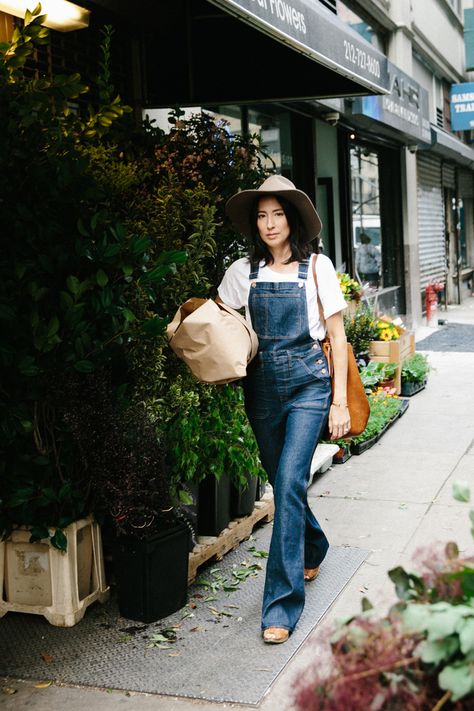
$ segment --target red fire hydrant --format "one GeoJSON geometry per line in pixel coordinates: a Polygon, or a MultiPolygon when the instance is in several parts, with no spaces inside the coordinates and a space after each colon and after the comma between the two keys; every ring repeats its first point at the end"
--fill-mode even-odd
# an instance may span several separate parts
{"type": "Polygon", "coordinates": [[[430,320],[435,317],[437,311],[438,303],[438,293],[444,290],[444,284],[440,283],[432,283],[428,284],[425,290],[425,297],[426,313],[427,323],[429,324],[430,320]]]}

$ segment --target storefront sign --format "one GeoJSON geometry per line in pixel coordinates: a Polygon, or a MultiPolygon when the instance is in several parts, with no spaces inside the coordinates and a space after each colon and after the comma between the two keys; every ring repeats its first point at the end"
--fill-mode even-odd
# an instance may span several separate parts
{"type": "Polygon", "coordinates": [[[214,4],[264,31],[340,74],[354,80],[373,93],[379,94],[388,92],[387,58],[347,26],[332,13],[318,3],[307,0],[209,0],[214,4]]]}
{"type": "Polygon", "coordinates": [[[451,86],[451,101],[450,105],[451,111],[451,126],[454,131],[469,130],[474,128],[474,82],[457,84],[451,86]]]}
{"type": "Polygon", "coordinates": [[[353,107],[353,114],[361,114],[401,131],[410,139],[427,143],[431,143],[431,136],[429,114],[429,97],[428,92],[409,76],[395,65],[388,61],[389,87],[390,93],[383,96],[368,96],[356,100],[353,107]]]}

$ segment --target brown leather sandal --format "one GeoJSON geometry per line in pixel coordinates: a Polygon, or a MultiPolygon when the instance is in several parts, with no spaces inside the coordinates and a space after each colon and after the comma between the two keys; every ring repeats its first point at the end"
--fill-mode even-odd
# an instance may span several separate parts
{"type": "Polygon", "coordinates": [[[305,568],[304,571],[304,578],[305,582],[309,582],[313,580],[317,577],[318,574],[320,569],[319,566],[315,568],[305,568]]]}
{"type": "Polygon", "coordinates": [[[289,630],[283,628],[271,627],[263,630],[263,642],[270,644],[279,644],[283,643],[287,641],[289,637],[289,630]]]}

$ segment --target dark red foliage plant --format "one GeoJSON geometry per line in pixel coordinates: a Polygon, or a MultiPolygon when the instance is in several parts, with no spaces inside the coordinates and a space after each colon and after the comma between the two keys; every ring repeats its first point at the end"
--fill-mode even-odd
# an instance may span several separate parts
{"type": "Polygon", "coordinates": [[[330,664],[322,668],[320,659],[300,675],[296,682],[295,692],[295,709],[302,711],[420,711],[430,708],[430,686],[418,659],[412,655],[419,640],[402,632],[395,618],[373,619],[363,614],[341,627],[331,639],[330,664]]]}

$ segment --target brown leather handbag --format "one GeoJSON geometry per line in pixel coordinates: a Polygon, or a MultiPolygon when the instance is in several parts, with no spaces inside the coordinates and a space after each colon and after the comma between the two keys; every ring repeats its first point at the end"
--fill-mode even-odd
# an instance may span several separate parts
{"type": "MultiPolygon", "coordinates": [[[[351,423],[349,431],[344,437],[356,436],[365,430],[370,413],[370,408],[369,403],[360,375],[353,351],[352,347],[348,342],[347,347],[348,364],[347,377],[347,404],[350,416],[351,423]]],[[[334,373],[332,353],[332,346],[327,335],[321,343],[322,349],[328,363],[328,367],[331,378],[332,392],[334,394],[334,373]]],[[[313,276],[316,286],[319,312],[321,323],[325,324],[323,309],[319,295],[319,291],[316,270],[317,254],[312,263],[313,276]]]]}

